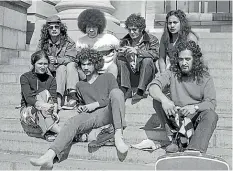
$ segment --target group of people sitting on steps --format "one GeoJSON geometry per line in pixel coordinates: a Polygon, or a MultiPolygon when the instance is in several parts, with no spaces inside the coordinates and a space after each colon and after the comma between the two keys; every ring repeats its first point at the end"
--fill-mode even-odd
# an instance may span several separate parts
{"type": "MultiPolygon", "coordinates": [[[[216,102],[216,95],[213,80],[209,73],[200,49],[197,35],[192,31],[184,12],[180,10],[173,10],[167,14],[163,33],[160,42],[157,37],[147,32],[144,18],[137,14],[132,14],[126,19],[125,24],[128,34],[120,40],[111,34],[103,33],[106,26],[106,19],[103,13],[96,9],[86,9],[78,16],[78,27],[85,35],[75,43],[67,34],[67,28],[56,15],[48,17],[41,31],[41,38],[39,42],[38,49],[31,57],[32,70],[23,74],[20,78],[22,99],[21,104],[21,124],[26,131],[36,127],[40,129],[40,134],[49,141],[53,141],[47,152],[39,158],[30,160],[32,165],[48,169],[53,167],[54,162],[61,162],[74,139],[83,140],[83,136],[95,129],[102,128],[107,132],[111,131],[112,137],[100,132],[95,142],[91,142],[93,146],[102,146],[109,138],[113,138],[117,150],[121,153],[127,153],[128,147],[123,138],[123,132],[126,127],[125,114],[125,101],[132,96],[132,105],[149,95],[153,98],[153,106],[160,122],[153,127],[159,127],[166,130],[170,143],[165,150],[171,153],[182,151],[190,151],[205,153],[210,139],[216,126],[218,117],[215,112],[216,102]],[[58,124],[60,118],[58,113],[65,109],[73,109],[77,114],[67,120],[61,129],[58,124]],[[157,60],[159,68],[155,67],[157,60]]],[[[147,139],[136,145],[131,146],[139,149],[146,146],[155,149],[161,148],[160,142],[147,139]]]]}

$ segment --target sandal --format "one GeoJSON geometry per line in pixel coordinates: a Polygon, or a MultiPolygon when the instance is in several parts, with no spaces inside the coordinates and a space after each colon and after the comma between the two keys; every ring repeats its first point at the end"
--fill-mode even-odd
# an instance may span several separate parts
{"type": "Polygon", "coordinates": [[[149,140],[151,139],[145,139],[147,140],[143,140],[141,143],[133,145],[130,145],[131,148],[134,148],[145,151],[153,151],[158,149],[162,147],[161,143],[157,141],[149,140]]]}

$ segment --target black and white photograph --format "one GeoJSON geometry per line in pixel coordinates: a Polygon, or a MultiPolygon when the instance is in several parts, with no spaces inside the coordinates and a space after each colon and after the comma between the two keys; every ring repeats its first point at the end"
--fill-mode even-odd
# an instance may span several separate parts
{"type": "Polygon", "coordinates": [[[147,170],[155,171],[164,170],[176,171],[181,170],[232,170],[232,12],[232,0],[11,0],[0,0],[0,166],[0,170],[147,170]]]}

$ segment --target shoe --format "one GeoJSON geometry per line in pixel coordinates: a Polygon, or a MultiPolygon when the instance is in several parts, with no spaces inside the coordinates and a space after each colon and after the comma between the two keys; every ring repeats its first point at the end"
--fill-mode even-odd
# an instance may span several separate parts
{"type": "Polygon", "coordinates": [[[157,141],[153,141],[149,139],[145,139],[147,140],[144,140],[140,143],[139,144],[131,145],[132,148],[135,148],[140,150],[149,151],[153,151],[158,149],[161,148],[161,143],[157,141]]]}
{"type": "Polygon", "coordinates": [[[66,105],[62,106],[62,109],[65,110],[74,110],[77,106],[76,100],[69,100],[69,101],[66,105]]]}
{"type": "Polygon", "coordinates": [[[104,145],[114,145],[114,132],[115,134],[114,129],[112,125],[111,126],[102,130],[97,136],[97,140],[95,140],[91,141],[88,145],[88,147],[93,148],[100,147],[104,145]]]}
{"type": "Polygon", "coordinates": [[[173,143],[172,143],[166,147],[165,151],[168,153],[175,153],[179,152],[179,148],[177,144],[173,143]]]}
{"type": "Polygon", "coordinates": [[[132,103],[132,105],[137,103],[138,102],[142,99],[144,98],[144,97],[137,94],[135,94],[132,98],[131,105],[132,103]]]}

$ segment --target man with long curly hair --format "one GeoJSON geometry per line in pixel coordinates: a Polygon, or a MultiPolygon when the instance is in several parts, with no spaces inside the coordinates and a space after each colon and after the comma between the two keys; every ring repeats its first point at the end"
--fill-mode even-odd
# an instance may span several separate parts
{"type": "Polygon", "coordinates": [[[183,40],[191,40],[196,42],[197,44],[198,39],[197,35],[191,30],[191,26],[189,25],[188,20],[185,13],[181,10],[173,10],[169,12],[168,12],[166,16],[166,19],[164,27],[164,31],[161,38],[160,42],[159,55],[160,53],[158,62],[160,71],[161,73],[165,71],[170,66],[169,61],[170,63],[169,58],[171,58],[173,54],[173,51],[178,43],[183,40]]]}
{"type": "MultiPolygon", "coordinates": [[[[208,71],[208,67],[204,65],[201,50],[197,44],[193,41],[181,41],[178,45],[173,58],[171,58],[171,68],[163,73],[152,81],[148,87],[150,94],[154,100],[153,102],[155,110],[159,117],[163,128],[166,128],[170,140],[173,140],[171,145],[167,146],[166,151],[169,152],[179,152],[179,147],[184,148],[188,151],[194,151],[204,153],[206,152],[209,142],[218,121],[218,116],[215,112],[216,102],[216,94],[213,80],[208,71]],[[190,129],[193,125],[194,133],[189,140],[185,143],[182,142],[182,135],[171,131],[174,129],[174,124],[171,122],[178,113],[180,118],[187,118],[191,119],[190,129]],[[170,100],[162,91],[168,84],[170,86],[171,98],[170,100]],[[180,146],[180,144],[185,144],[184,146],[180,146]]],[[[187,131],[185,127],[185,131],[187,131]]]]}
{"type": "MultiPolygon", "coordinates": [[[[49,69],[53,76],[56,76],[57,87],[58,103],[58,108],[61,108],[62,102],[66,88],[70,93],[74,92],[76,83],[79,81],[79,75],[77,70],[76,65],[72,60],[75,59],[77,52],[76,53],[75,43],[72,39],[68,37],[67,31],[67,27],[62,23],[60,19],[56,14],[47,18],[46,22],[43,26],[41,30],[41,38],[38,45],[38,50],[44,50],[49,57],[50,61],[49,69]]],[[[70,99],[68,106],[75,105],[75,100],[70,99]]]]}
{"type": "Polygon", "coordinates": [[[145,29],[146,28],[145,19],[139,15],[135,14],[131,14],[125,21],[126,28],[128,29],[128,34],[121,40],[129,43],[129,44],[119,49],[124,55],[118,58],[117,57],[117,62],[119,73],[119,81],[122,91],[126,94],[126,99],[131,92],[132,85],[137,87],[136,93],[132,98],[132,104],[133,104],[141,100],[144,96],[145,91],[147,86],[152,80],[154,76],[157,71],[155,64],[156,61],[159,57],[159,43],[158,39],[154,36],[146,32],[145,29]],[[132,58],[131,62],[126,58],[132,58]]]}
{"type": "Polygon", "coordinates": [[[79,15],[78,20],[78,26],[81,31],[86,35],[78,39],[76,43],[76,47],[79,52],[81,48],[90,47],[98,51],[103,54],[104,62],[104,66],[99,71],[100,74],[107,72],[112,73],[115,77],[116,79],[118,72],[117,67],[115,63],[116,53],[116,49],[117,49],[119,45],[119,41],[114,35],[106,33],[103,33],[106,26],[106,19],[104,15],[104,13],[97,9],[86,9],[79,15]]]}
{"type": "Polygon", "coordinates": [[[124,96],[122,91],[118,87],[116,80],[111,73],[105,73],[101,75],[98,74],[98,70],[102,68],[104,63],[102,55],[98,51],[88,48],[83,48],[77,55],[82,69],[86,76],[86,81],[79,81],[76,86],[79,97],[83,100],[83,105],[79,106],[77,111],[78,113],[77,115],[69,119],[61,130],[59,134],[46,153],[38,159],[31,159],[30,162],[35,166],[41,166],[47,169],[52,168],[54,158],[57,157],[59,161],[64,157],[64,150],[68,148],[72,143],[72,141],[76,134],[80,134],[85,133],[89,131],[94,128],[98,128],[111,123],[113,124],[115,131],[114,137],[115,141],[115,145],[117,149],[120,153],[126,153],[129,147],[124,143],[122,134],[123,130],[126,126],[126,123],[124,118],[125,112],[124,96]]]}

